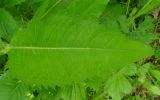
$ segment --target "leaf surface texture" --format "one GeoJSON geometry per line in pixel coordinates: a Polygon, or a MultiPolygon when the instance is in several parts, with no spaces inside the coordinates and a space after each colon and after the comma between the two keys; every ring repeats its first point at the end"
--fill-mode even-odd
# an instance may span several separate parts
{"type": "Polygon", "coordinates": [[[99,18],[103,11],[108,1],[106,0],[46,0],[43,4],[39,9],[36,14],[32,20],[29,24],[27,29],[24,29],[18,32],[11,42],[12,46],[9,55],[9,61],[6,65],[9,67],[11,75],[26,82],[33,84],[33,83],[41,85],[59,85],[70,84],[73,82],[79,82],[89,78],[98,77],[106,79],[111,75],[115,73],[122,68],[125,64],[132,63],[140,59],[148,56],[152,54],[151,48],[145,45],[138,42],[132,41],[126,38],[122,33],[116,21],[108,19],[104,23],[100,23],[99,18]]]}

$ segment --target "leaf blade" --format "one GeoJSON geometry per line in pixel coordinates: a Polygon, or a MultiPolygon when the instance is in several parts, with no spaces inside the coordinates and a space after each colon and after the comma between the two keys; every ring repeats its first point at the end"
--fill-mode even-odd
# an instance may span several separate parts
{"type": "MultiPolygon", "coordinates": [[[[28,83],[34,84],[53,85],[59,85],[70,84],[73,82],[80,82],[86,79],[94,77],[101,77],[104,79],[115,73],[120,69],[126,64],[131,63],[142,58],[152,54],[152,50],[147,46],[137,42],[127,39],[122,33],[116,21],[114,20],[109,21],[107,24],[99,23],[98,18],[95,17],[95,15],[91,16],[90,14],[86,15],[81,14],[78,16],[74,16],[76,15],[74,11],[70,10],[69,11],[63,8],[63,3],[57,6],[49,12],[45,18],[41,19],[37,14],[30,23],[27,29],[22,30],[16,34],[14,38],[11,43],[12,45],[11,51],[9,53],[10,61],[6,64],[10,67],[10,72],[16,77],[28,83]],[[40,80],[44,78],[46,80],[40,80]],[[18,48],[20,49],[13,49],[18,48]],[[40,74],[43,73],[43,75],[40,74]]],[[[66,8],[76,8],[74,4],[79,0],[73,0],[71,5],[66,5],[66,8]]],[[[91,0],[82,2],[82,6],[85,3],[90,4],[91,0]]],[[[98,0],[95,0],[96,7],[99,6],[98,0]]],[[[80,9],[78,6],[79,12],[83,12],[84,9],[80,9]]],[[[96,14],[103,11],[102,7],[96,14]]],[[[106,4],[104,0],[102,0],[101,4],[106,4]]],[[[86,11],[92,13],[93,9],[86,11]]]]}

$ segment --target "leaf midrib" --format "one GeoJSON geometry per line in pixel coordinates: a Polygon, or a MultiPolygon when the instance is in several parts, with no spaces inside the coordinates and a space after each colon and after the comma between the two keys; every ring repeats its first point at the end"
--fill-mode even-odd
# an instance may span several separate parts
{"type": "Polygon", "coordinates": [[[121,52],[124,51],[122,52],[131,51],[141,51],[141,49],[122,49],[114,48],[116,49],[104,48],[95,48],[85,47],[87,48],[83,47],[82,48],[78,47],[37,47],[23,46],[12,46],[10,47],[9,48],[9,49],[16,50],[89,50],[104,51],[118,51],[116,52],[121,51],[121,52]]]}

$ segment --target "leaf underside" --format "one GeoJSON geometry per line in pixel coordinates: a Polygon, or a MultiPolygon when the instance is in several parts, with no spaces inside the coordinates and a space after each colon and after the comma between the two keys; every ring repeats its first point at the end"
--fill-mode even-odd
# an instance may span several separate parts
{"type": "Polygon", "coordinates": [[[116,21],[108,19],[107,23],[100,23],[98,19],[106,5],[106,0],[46,0],[42,6],[41,6],[32,20],[29,24],[27,29],[24,29],[17,33],[11,42],[12,47],[9,53],[9,60],[7,64],[10,70],[12,76],[31,84],[46,85],[63,85],[70,84],[73,82],[77,82],[82,81],[89,78],[98,77],[103,79],[107,79],[110,75],[114,74],[119,70],[125,65],[129,63],[133,63],[135,61],[148,56],[152,54],[152,50],[145,45],[138,42],[132,41],[123,36],[116,21]]]}

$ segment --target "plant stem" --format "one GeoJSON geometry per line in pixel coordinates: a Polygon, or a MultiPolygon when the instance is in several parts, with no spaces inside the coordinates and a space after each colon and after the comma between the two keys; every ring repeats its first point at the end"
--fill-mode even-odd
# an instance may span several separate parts
{"type": "Polygon", "coordinates": [[[143,14],[146,8],[150,5],[153,0],[149,0],[139,11],[134,17],[134,19],[135,19],[143,14]]]}
{"type": "Polygon", "coordinates": [[[129,13],[130,2],[132,1],[128,0],[127,4],[126,15],[129,13]]]}

